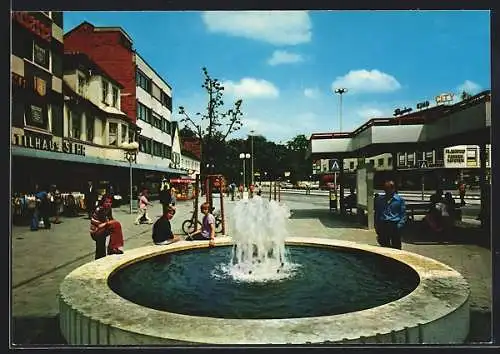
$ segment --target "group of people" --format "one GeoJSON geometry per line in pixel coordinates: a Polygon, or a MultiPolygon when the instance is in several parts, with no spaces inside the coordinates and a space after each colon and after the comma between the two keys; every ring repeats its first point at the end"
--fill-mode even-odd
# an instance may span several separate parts
{"type": "MultiPolygon", "coordinates": [[[[238,196],[239,200],[243,198],[243,194],[245,190],[245,188],[242,183],[237,187],[235,183],[233,181],[228,187],[227,189],[228,197],[231,196],[231,201],[235,201],[235,196],[238,196]]],[[[262,192],[262,190],[261,185],[257,185],[257,186],[252,183],[248,186],[247,192],[248,190],[248,197],[251,198],[255,195],[260,196],[261,196],[262,192]]]]}
{"type": "MultiPolygon", "coordinates": [[[[456,208],[456,204],[451,192],[446,192],[443,197],[443,190],[438,189],[435,194],[430,197],[430,207],[424,219],[425,224],[429,227],[431,231],[441,233],[446,233],[450,231],[455,222],[458,218],[459,212],[456,208]]],[[[462,206],[462,199],[461,204],[462,206]]]]}
{"type": "Polygon", "coordinates": [[[50,188],[42,188],[37,184],[35,184],[34,197],[28,204],[28,210],[30,214],[30,227],[31,231],[37,231],[40,227],[42,222],[45,229],[50,229],[52,223],[57,224],[61,223],[60,219],[63,209],[61,194],[56,185],[51,185],[50,188]],[[51,222],[51,216],[54,215],[54,220],[51,222]]]}
{"type": "MultiPolygon", "coordinates": [[[[95,260],[109,255],[118,254],[123,254],[124,240],[121,223],[112,217],[112,195],[106,194],[98,201],[97,206],[93,211],[90,221],[90,234],[96,245],[95,260]],[[109,241],[106,249],[106,240],[109,235],[109,241]]],[[[155,245],[164,245],[179,241],[181,237],[173,233],[170,221],[176,213],[176,208],[175,189],[169,186],[165,180],[160,192],[160,202],[162,205],[162,215],[154,224],[152,228],[152,240],[155,245]]],[[[187,240],[209,240],[209,246],[214,246],[215,238],[215,218],[211,213],[212,209],[209,203],[204,203],[200,206],[200,210],[203,215],[202,228],[194,233],[188,235],[187,240]]],[[[147,214],[147,207],[152,204],[148,199],[149,194],[147,189],[143,189],[139,196],[139,201],[138,215],[134,224],[140,223],[141,219],[145,217],[147,223],[152,224],[151,220],[147,214]]]]}

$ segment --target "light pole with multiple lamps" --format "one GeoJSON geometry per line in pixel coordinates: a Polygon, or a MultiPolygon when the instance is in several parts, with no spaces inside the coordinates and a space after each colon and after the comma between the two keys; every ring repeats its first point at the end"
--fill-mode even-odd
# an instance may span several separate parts
{"type": "Polygon", "coordinates": [[[139,145],[136,141],[129,143],[123,143],[121,146],[125,153],[125,158],[129,163],[129,169],[130,177],[129,175],[130,183],[130,192],[129,211],[131,215],[132,213],[133,197],[133,173],[132,162],[136,162],[136,161],[139,145]]]}
{"type": "Polygon", "coordinates": [[[248,159],[252,156],[248,153],[240,153],[239,156],[240,160],[241,158],[243,162],[243,188],[245,188],[245,171],[246,159],[248,159]]]}
{"type": "Polygon", "coordinates": [[[346,88],[336,88],[334,92],[339,95],[339,132],[342,132],[342,96],[343,94],[348,92],[348,89],[346,88]]]}

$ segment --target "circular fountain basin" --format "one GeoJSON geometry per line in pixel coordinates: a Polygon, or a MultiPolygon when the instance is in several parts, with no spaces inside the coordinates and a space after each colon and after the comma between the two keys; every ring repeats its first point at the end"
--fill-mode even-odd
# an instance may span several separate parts
{"type": "MultiPolygon", "coordinates": [[[[69,274],[61,284],[59,297],[61,330],[69,344],[145,345],[151,344],[246,344],[365,343],[462,343],[469,333],[469,288],[467,282],[457,271],[435,260],[405,251],[336,240],[309,238],[287,238],[287,247],[304,246],[324,248],[333,248],[332,252],[367,253],[387,259],[388,263],[411,269],[410,273],[417,275],[419,283],[406,292],[393,296],[396,300],[349,312],[321,312],[320,316],[293,315],[288,318],[257,318],[247,315],[242,318],[222,318],[203,311],[204,316],[187,314],[165,308],[161,310],[140,305],[137,299],[128,300],[113,291],[113,279],[130,266],[135,266],[148,259],[158,258],[167,253],[180,254],[189,250],[207,248],[207,242],[180,242],[165,246],[151,246],[127,251],[125,254],[102,258],[79,267],[69,274]]],[[[218,238],[217,246],[231,246],[233,241],[229,238],[218,238]]]]}

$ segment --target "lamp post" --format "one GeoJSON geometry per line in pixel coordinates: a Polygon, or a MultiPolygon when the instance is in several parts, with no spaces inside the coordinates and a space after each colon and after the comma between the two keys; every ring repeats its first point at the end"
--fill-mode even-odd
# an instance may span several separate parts
{"type": "Polygon", "coordinates": [[[348,92],[347,88],[336,88],[334,92],[339,95],[339,132],[342,132],[342,96],[343,94],[348,92]]]}
{"type": "Polygon", "coordinates": [[[245,168],[246,162],[245,164],[246,159],[248,159],[252,156],[248,153],[240,153],[239,158],[242,159],[243,163],[243,186],[245,189],[245,168]]]}
{"type": "Polygon", "coordinates": [[[133,195],[133,175],[132,162],[136,162],[136,161],[139,145],[136,141],[129,143],[123,143],[121,146],[125,153],[125,158],[129,163],[129,171],[130,191],[129,211],[131,215],[132,213],[133,195]]]}
{"type": "Polygon", "coordinates": [[[250,130],[251,136],[251,184],[254,184],[254,159],[253,142],[253,138],[254,130],[250,130]]]}

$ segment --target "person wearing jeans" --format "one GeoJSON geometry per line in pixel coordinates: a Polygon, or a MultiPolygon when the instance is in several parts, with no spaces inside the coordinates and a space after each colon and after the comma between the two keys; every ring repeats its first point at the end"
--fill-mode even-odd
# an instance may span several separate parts
{"type": "Polygon", "coordinates": [[[112,254],[123,254],[122,248],[124,244],[123,234],[120,222],[114,219],[112,215],[112,198],[106,194],[99,202],[98,206],[94,211],[91,217],[90,228],[90,233],[93,240],[95,241],[96,245],[95,260],[112,254]],[[110,236],[108,248],[106,253],[106,242],[107,236],[110,236]]]}
{"type": "Polygon", "coordinates": [[[401,231],[406,222],[405,200],[395,191],[395,185],[394,181],[390,180],[384,183],[385,196],[378,196],[375,202],[375,227],[377,235],[377,240],[380,246],[401,249],[401,231]]]}
{"type": "Polygon", "coordinates": [[[144,189],[142,193],[140,194],[139,199],[139,205],[137,219],[136,217],[135,224],[138,225],[143,217],[144,218],[148,224],[152,224],[152,220],[149,217],[147,213],[147,209],[148,205],[152,205],[153,204],[149,202],[148,197],[148,190],[144,189]]]}

